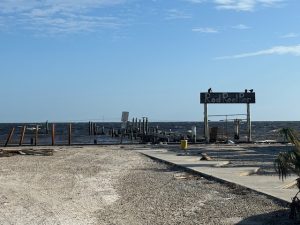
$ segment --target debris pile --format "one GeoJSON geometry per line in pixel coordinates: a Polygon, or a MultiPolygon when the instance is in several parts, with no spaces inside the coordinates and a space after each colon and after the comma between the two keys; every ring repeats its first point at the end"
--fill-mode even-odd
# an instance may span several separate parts
{"type": "Polygon", "coordinates": [[[0,149],[0,157],[10,157],[16,155],[26,155],[43,156],[52,156],[54,151],[53,149],[35,149],[31,148],[29,149],[0,149]]]}
{"type": "Polygon", "coordinates": [[[205,160],[210,161],[213,159],[205,153],[203,153],[201,154],[202,158],[201,156],[200,160],[205,160]]]}

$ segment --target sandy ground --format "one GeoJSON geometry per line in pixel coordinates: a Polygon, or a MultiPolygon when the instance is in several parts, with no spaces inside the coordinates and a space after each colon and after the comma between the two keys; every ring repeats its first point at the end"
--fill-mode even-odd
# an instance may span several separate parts
{"type": "Polygon", "coordinates": [[[287,211],[285,207],[264,196],[235,187],[228,186],[196,176],[187,174],[173,167],[153,161],[135,152],[131,151],[132,147],[111,146],[113,147],[65,147],[57,148],[53,156],[15,156],[7,158],[0,158],[0,225],[107,225],[180,224],[249,224],[294,224],[287,220],[287,211]]]}

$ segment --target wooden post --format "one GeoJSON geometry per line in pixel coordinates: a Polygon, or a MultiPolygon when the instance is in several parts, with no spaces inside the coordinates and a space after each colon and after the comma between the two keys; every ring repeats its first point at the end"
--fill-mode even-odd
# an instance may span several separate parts
{"type": "Polygon", "coordinates": [[[121,144],[123,144],[123,139],[125,131],[126,130],[122,129],[119,131],[121,132],[120,136],[121,134],[120,143],[121,144]]]}
{"type": "Polygon", "coordinates": [[[206,102],[204,105],[204,127],[205,137],[206,143],[209,143],[210,141],[209,132],[208,117],[208,105],[206,102]]]}
{"type": "Polygon", "coordinates": [[[35,139],[35,146],[37,146],[38,142],[38,135],[39,129],[39,125],[36,125],[35,139]]]}
{"type": "Polygon", "coordinates": [[[91,122],[89,120],[89,136],[91,136],[91,122]]]}
{"type": "Polygon", "coordinates": [[[48,119],[45,124],[46,129],[46,133],[48,136],[49,132],[49,126],[48,119]]]}
{"type": "Polygon", "coordinates": [[[145,127],[145,133],[148,134],[149,130],[149,126],[148,119],[146,116],[145,127]]]}
{"type": "Polygon", "coordinates": [[[69,126],[68,135],[68,144],[71,145],[72,133],[72,125],[70,122],[69,126]]]}
{"type": "Polygon", "coordinates": [[[130,130],[130,138],[132,142],[133,140],[133,127],[131,127],[130,130]]]}
{"type": "Polygon", "coordinates": [[[25,134],[26,130],[26,126],[23,126],[22,129],[19,143],[19,146],[22,146],[25,134]]]}
{"type": "Polygon", "coordinates": [[[55,124],[52,124],[52,146],[56,145],[55,144],[55,124]]]}
{"type": "Polygon", "coordinates": [[[92,136],[92,122],[89,122],[89,135],[92,136]]]}
{"type": "Polygon", "coordinates": [[[141,118],[143,119],[142,126],[142,133],[144,136],[145,132],[145,117],[141,118]]]}
{"type": "Polygon", "coordinates": [[[93,132],[95,136],[96,136],[98,132],[97,131],[97,124],[95,122],[93,125],[93,132]]]}
{"type": "Polygon", "coordinates": [[[11,140],[14,132],[15,130],[15,128],[12,128],[9,134],[6,142],[4,146],[7,147],[11,140]]]}
{"type": "Polygon", "coordinates": [[[247,103],[247,121],[248,137],[248,142],[252,142],[252,131],[251,120],[251,116],[250,103],[247,103]]]}
{"type": "Polygon", "coordinates": [[[138,126],[139,132],[140,135],[142,131],[141,119],[139,119],[139,124],[138,126]]]}
{"type": "Polygon", "coordinates": [[[114,132],[115,132],[113,127],[112,129],[111,136],[114,137],[114,132]]]}
{"type": "Polygon", "coordinates": [[[137,130],[138,126],[138,118],[135,118],[135,127],[137,130]]]}

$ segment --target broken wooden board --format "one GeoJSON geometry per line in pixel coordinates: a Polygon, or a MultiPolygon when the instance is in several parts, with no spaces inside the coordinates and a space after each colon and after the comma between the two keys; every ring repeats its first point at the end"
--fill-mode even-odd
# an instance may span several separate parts
{"type": "Polygon", "coordinates": [[[54,149],[35,149],[31,148],[29,149],[25,149],[19,148],[21,149],[0,149],[0,157],[8,157],[16,155],[26,155],[43,156],[52,156],[54,151],[54,149]]]}

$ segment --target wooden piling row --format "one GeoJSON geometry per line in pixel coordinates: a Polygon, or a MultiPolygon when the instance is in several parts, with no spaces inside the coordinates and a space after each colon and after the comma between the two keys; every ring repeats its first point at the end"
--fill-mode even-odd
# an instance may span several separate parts
{"type": "MultiPolygon", "coordinates": [[[[118,138],[121,144],[124,142],[125,138],[133,143],[134,140],[139,140],[142,142],[154,142],[157,138],[158,135],[162,136],[162,134],[159,134],[158,127],[149,127],[149,121],[147,117],[142,117],[142,119],[134,118],[126,123],[126,127],[116,129],[113,127],[108,130],[108,134],[113,138],[118,138]]],[[[31,145],[37,146],[41,144],[39,138],[41,138],[41,134],[45,134],[49,133],[51,138],[51,145],[53,146],[57,145],[56,134],[57,136],[56,125],[52,122],[49,130],[49,125],[48,121],[42,125],[45,127],[41,130],[41,124],[36,124],[33,134],[30,141],[31,145]]],[[[90,136],[105,135],[105,130],[104,126],[99,129],[96,122],[88,121],[88,132],[90,136]]],[[[73,141],[72,138],[73,124],[69,123],[66,127],[67,133],[66,144],[71,145],[73,141]]],[[[22,147],[24,145],[25,135],[27,127],[25,125],[21,127],[21,131],[18,144],[22,147]]],[[[6,141],[4,146],[8,146],[11,142],[16,128],[12,128],[9,133],[6,141]]],[[[94,140],[94,144],[97,144],[97,139],[95,136],[94,140]]]]}

